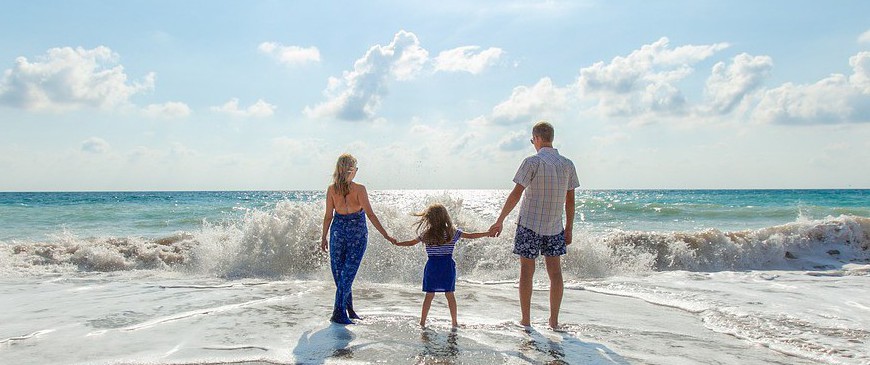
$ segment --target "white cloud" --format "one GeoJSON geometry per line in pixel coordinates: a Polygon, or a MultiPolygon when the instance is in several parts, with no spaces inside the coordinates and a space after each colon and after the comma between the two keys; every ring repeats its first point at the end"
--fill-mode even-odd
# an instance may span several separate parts
{"type": "Polygon", "coordinates": [[[129,104],[130,97],[140,92],[153,89],[155,77],[153,73],[149,73],[142,82],[128,83],[128,77],[123,66],[117,64],[119,56],[106,47],[101,46],[91,49],[65,47],[49,49],[44,56],[38,57],[33,63],[24,57],[18,57],[13,68],[6,70],[0,83],[0,103],[14,107],[33,110],[61,110],[78,108],[83,106],[110,109],[129,104]]]}
{"type": "Polygon", "coordinates": [[[111,147],[109,143],[103,139],[98,137],[91,137],[81,142],[81,151],[91,153],[97,154],[101,154],[109,151],[110,147],[111,147]]]}
{"type": "Polygon", "coordinates": [[[630,139],[630,136],[625,134],[621,132],[615,132],[605,136],[595,136],[591,138],[591,141],[601,146],[607,146],[619,143],[620,142],[625,141],[630,139]]]}
{"type": "Polygon", "coordinates": [[[582,98],[597,100],[599,112],[605,115],[616,115],[629,116],[650,113],[679,114],[684,110],[685,100],[681,92],[674,84],[694,72],[692,65],[710,57],[719,51],[728,47],[726,43],[696,46],[692,45],[681,46],[673,49],[669,48],[669,40],[664,37],[653,43],[644,46],[625,57],[616,57],[608,64],[598,62],[581,70],[577,83],[582,98]]]}
{"type": "Polygon", "coordinates": [[[530,144],[530,133],[518,132],[512,132],[502,138],[498,143],[498,148],[503,151],[517,151],[529,146],[530,144]]]}
{"type": "Polygon", "coordinates": [[[424,124],[414,124],[410,129],[410,133],[415,134],[425,135],[429,135],[435,133],[436,129],[428,125],[424,124]]]}
{"type": "Polygon", "coordinates": [[[186,117],[191,114],[191,110],[187,104],[180,102],[169,102],[162,104],[151,104],[143,108],[142,112],[147,116],[155,118],[177,118],[186,117]]]}
{"type": "Polygon", "coordinates": [[[773,65],[772,59],[767,56],[751,56],[744,53],[735,57],[731,65],[727,65],[723,62],[719,62],[713,67],[712,74],[707,81],[705,91],[709,101],[711,110],[717,113],[727,113],[731,111],[742,101],[747,94],[759,88],[763,80],[768,77],[773,65]]]}
{"type": "Polygon", "coordinates": [[[353,70],[344,72],[341,78],[330,77],[327,88],[324,93],[327,97],[326,101],[313,107],[305,107],[305,114],[314,117],[336,117],[340,119],[353,121],[358,120],[371,119],[378,108],[383,97],[387,92],[387,84],[390,79],[407,80],[414,78],[428,60],[428,52],[422,48],[415,34],[403,30],[398,32],[387,46],[376,45],[370,48],[363,57],[355,61],[353,70]]]}
{"type": "Polygon", "coordinates": [[[260,99],[255,103],[244,109],[239,109],[239,101],[237,98],[233,98],[226,103],[220,106],[212,107],[211,110],[217,112],[223,113],[238,117],[268,117],[273,115],[275,110],[277,107],[264,101],[265,100],[260,99]]]}
{"type": "Polygon", "coordinates": [[[310,138],[299,139],[281,136],[283,137],[272,138],[272,145],[278,152],[294,154],[303,152],[314,149],[317,146],[323,145],[323,141],[318,139],[310,138]]]}
{"type": "Polygon", "coordinates": [[[481,48],[478,46],[464,46],[445,51],[440,52],[434,61],[434,66],[436,71],[464,71],[473,74],[477,74],[483,71],[487,67],[493,65],[501,56],[505,52],[501,49],[492,47],[482,51],[476,52],[481,48]]]}
{"type": "Polygon", "coordinates": [[[279,63],[290,66],[297,66],[320,61],[320,51],[315,47],[311,47],[305,48],[297,46],[285,46],[275,42],[263,42],[258,47],[259,51],[275,58],[279,63]]]}
{"type": "Polygon", "coordinates": [[[530,88],[525,86],[521,86],[515,87],[509,99],[495,106],[492,113],[492,120],[497,123],[505,123],[503,124],[530,122],[536,119],[541,119],[557,111],[563,110],[566,106],[567,101],[568,89],[564,88],[555,87],[550,79],[545,77],[541,79],[534,85],[530,88]]]}
{"type": "Polygon", "coordinates": [[[773,89],[764,91],[756,108],[753,113],[753,120],[770,123],[797,124],[825,124],[859,122],[870,122],[870,52],[862,52],[849,59],[854,72],[850,77],[840,74],[834,74],[813,84],[799,85],[788,83],[773,89]]]}
{"type": "Polygon", "coordinates": [[[870,52],[862,52],[850,58],[850,64],[853,68],[853,75],[850,76],[850,83],[859,89],[863,91],[864,94],[870,94],[870,52]]]}
{"type": "Polygon", "coordinates": [[[866,31],[859,36],[858,41],[860,43],[866,43],[870,44],[870,30],[866,31]]]}
{"type": "Polygon", "coordinates": [[[160,160],[164,158],[167,154],[163,151],[159,149],[140,145],[127,153],[128,162],[133,163],[145,164],[158,165],[160,160]]]}
{"type": "Polygon", "coordinates": [[[454,140],[451,144],[450,150],[459,152],[469,147],[472,147],[476,144],[474,143],[482,140],[484,136],[479,133],[475,132],[468,132],[454,139],[454,140]]]}
{"type": "Polygon", "coordinates": [[[324,140],[316,138],[293,138],[283,136],[271,139],[272,153],[276,156],[272,159],[282,162],[285,165],[290,165],[296,169],[300,165],[329,166],[334,163],[334,160],[329,161],[334,158],[339,154],[328,151],[327,147],[332,145],[327,144],[324,140]]]}
{"type": "Polygon", "coordinates": [[[169,152],[169,156],[175,159],[179,159],[197,157],[200,155],[197,151],[190,148],[178,142],[171,143],[169,152]]]}
{"type": "Polygon", "coordinates": [[[482,127],[488,125],[489,123],[488,119],[484,116],[478,116],[466,122],[469,126],[476,127],[482,127]]]}

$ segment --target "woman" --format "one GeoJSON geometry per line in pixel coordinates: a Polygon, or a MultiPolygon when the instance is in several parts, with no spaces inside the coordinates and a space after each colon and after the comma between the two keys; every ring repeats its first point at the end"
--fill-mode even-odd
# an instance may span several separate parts
{"type": "Polygon", "coordinates": [[[375,228],[389,241],[395,243],[395,239],[390,236],[382,226],[371,207],[365,186],[352,182],[358,170],[356,158],[349,154],[342,154],[337,161],[333,177],[333,183],[327,188],[326,210],[322,229],[321,248],[324,252],[329,249],[332,274],[337,288],[331,321],[340,324],[353,324],[352,319],[360,319],[353,309],[351,287],[367,245],[367,233],[366,216],[369,216],[375,228]],[[327,242],[327,231],[329,231],[329,241],[327,242]]]}

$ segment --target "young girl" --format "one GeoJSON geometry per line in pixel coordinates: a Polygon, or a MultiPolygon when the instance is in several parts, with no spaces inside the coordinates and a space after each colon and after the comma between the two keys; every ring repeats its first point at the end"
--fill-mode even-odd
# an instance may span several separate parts
{"type": "Polygon", "coordinates": [[[457,328],[457,308],[454,295],[456,274],[455,265],[452,255],[455,245],[459,238],[474,239],[489,236],[489,232],[467,233],[454,228],[446,208],[440,204],[432,204],[424,211],[415,215],[421,218],[416,224],[417,231],[420,235],[416,239],[394,243],[399,246],[413,246],[420,242],[425,243],[428,260],[425,266],[422,289],[426,294],[422,308],[420,325],[425,326],[428,313],[432,301],[436,292],[444,292],[447,299],[452,321],[452,326],[457,328]]]}

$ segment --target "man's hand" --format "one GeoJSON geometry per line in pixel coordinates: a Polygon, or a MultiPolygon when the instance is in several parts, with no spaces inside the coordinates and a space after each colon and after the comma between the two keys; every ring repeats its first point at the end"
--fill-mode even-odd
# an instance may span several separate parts
{"type": "Polygon", "coordinates": [[[321,241],[321,247],[320,245],[321,250],[325,252],[328,251],[328,243],[326,238],[322,236],[321,241]]]}
{"type": "Polygon", "coordinates": [[[502,231],[503,229],[503,223],[501,222],[495,222],[489,229],[489,233],[491,237],[498,237],[502,231]]]}
{"type": "Polygon", "coordinates": [[[572,230],[565,230],[565,232],[564,233],[566,246],[571,244],[572,242],[572,230]]]}

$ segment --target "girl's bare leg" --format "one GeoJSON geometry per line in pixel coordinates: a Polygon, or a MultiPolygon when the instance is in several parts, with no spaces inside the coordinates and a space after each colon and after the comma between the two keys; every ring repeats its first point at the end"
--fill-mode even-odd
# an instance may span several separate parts
{"type": "Polygon", "coordinates": [[[451,314],[452,324],[453,328],[458,326],[457,317],[457,306],[454,294],[453,292],[444,292],[447,300],[450,313],[451,314]]]}
{"type": "Polygon", "coordinates": [[[421,326],[425,326],[426,321],[431,304],[432,301],[434,297],[434,293],[430,292],[427,292],[423,303],[420,324],[421,326]]]}

